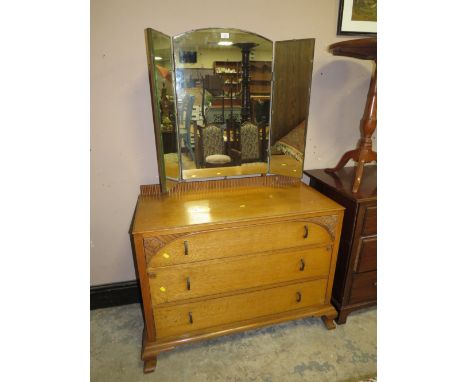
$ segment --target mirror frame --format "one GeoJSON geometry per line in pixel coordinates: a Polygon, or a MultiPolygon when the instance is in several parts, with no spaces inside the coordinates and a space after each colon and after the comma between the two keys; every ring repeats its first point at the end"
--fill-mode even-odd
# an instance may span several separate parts
{"type": "MultiPolygon", "coordinates": [[[[271,164],[272,130],[271,126],[272,122],[273,107],[275,102],[274,98],[276,82],[275,60],[276,58],[276,47],[278,42],[296,41],[298,40],[282,40],[274,41],[262,35],[249,31],[237,28],[215,27],[193,29],[173,36],[169,36],[157,30],[148,27],[145,31],[147,42],[147,54],[150,54],[148,39],[152,31],[160,33],[166,36],[170,37],[171,47],[172,76],[173,80],[172,83],[175,100],[175,105],[177,149],[179,172],[178,179],[174,178],[166,177],[164,165],[164,153],[162,149],[162,143],[156,139],[156,143],[158,166],[159,176],[162,194],[167,192],[166,179],[170,180],[171,184],[195,182],[224,179],[265,176],[278,175],[278,173],[271,172],[271,164]],[[212,29],[227,29],[254,35],[271,42],[273,46],[272,59],[272,75],[270,95],[269,120],[270,129],[268,133],[267,164],[266,173],[258,173],[238,176],[202,177],[194,179],[183,179],[183,172],[179,126],[179,112],[177,104],[178,96],[176,89],[176,64],[174,48],[174,40],[188,34],[201,31],[213,30],[212,29]]],[[[308,84],[307,104],[305,117],[304,140],[304,149],[300,174],[297,178],[302,178],[302,174],[304,167],[305,153],[309,112],[310,106],[310,97],[313,69],[313,63],[315,42],[314,38],[302,39],[303,40],[310,40],[312,45],[312,58],[310,68],[310,80],[308,84]]],[[[157,136],[154,106],[153,107],[153,118],[155,130],[157,136]]],[[[150,69],[150,78],[151,86],[153,86],[153,75],[150,69]]]]}

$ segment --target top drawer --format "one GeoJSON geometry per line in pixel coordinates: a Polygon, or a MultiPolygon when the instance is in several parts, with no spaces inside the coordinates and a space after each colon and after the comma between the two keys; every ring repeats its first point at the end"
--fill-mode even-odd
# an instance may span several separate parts
{"type": "Polygon", "coordinates": [[[170,236],[163,236],[144,239],[146,257],[149,268],[234,256],[309,245],[332,243],[332,236],[324,226],[304,220],[305,221],[289,221],[271,224],[246,226],[235,228],[207,231],[189,234],[176,237],[170,236]]]}
{"type": "Polygon", "coordinates": [[[377,207],[375,206],[371,206],[373,207],[368,207],[365,212],[363,226],[361,235],[364,236],[373,235],[377,234],[377,207]]]}

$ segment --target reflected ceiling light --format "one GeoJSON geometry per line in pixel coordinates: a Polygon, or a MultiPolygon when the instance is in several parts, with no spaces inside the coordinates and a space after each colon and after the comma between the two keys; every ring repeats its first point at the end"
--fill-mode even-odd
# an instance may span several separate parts
{"type": "Polygon", "coordinates": [[[231,41],[220,41],[219,40],[218,45],[223,46],[229,46],[233,44],[233,42],[231,41]]]}
{"type": "Polygon", "coordinates": [[[228,39],[230,37],[230,33],[224,32],[221,33],[221,38],[224,39],[228,39]]]}
{"type": "Polygon", "coordinates": [[[155,56],[154,59],[157,61],[164,59],[163,58],[159,56],[155,56]]]}

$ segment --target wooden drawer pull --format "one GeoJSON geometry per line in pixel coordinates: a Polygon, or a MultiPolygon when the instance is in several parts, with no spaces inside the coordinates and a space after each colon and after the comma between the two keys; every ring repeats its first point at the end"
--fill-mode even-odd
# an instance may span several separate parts
{"type": "Polygon", "coordinates": [[[191,288],[190,278],[188,276],[186,279],[187,290],[190,290],[191,288]]]}
{"type": "Polygon", "coordinates": [[[308,226],[306,225],[304,225],[304,233],[303,238],[307,238],[308,236],[308,226]]]}
{"type": "Polygon", "coordinates": [[[377,282],[374,282],[373,286],[374,285],[376,288],[377,286],[377,282]]]}
{"type": "Polygon", "coordinates": [[[302,298],[301,293],[302,292],[297,292],[296,295],[296,302],[300,302],[302,298]]]}
{"type": "Polygon", "coordinates": [[[188,254],[188,242],[186,241],[184,241],[184,255],[187,256],[188,254]]]}
{"type": "Polygon", "coordinates": [[[305,263],[303,259],[301,259],[300,262],[301,262],[300,271],[304,271],[305,267],[305,263]]]}
{"type": "Polygon", "coordinates": [[[193,320],[192,313],[190,312],[188,313],[189,317],[189,323],[192,324],[193,324],[193,320]]]}

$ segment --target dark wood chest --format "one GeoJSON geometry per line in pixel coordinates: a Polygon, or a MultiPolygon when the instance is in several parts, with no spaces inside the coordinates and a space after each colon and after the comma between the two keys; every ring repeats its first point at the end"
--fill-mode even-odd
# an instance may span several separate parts
{"type": "Polygon", "coordinates": [[[339,312],[336,322],[341,325],[346,322],[348,314],[354,310],[375,305],[377,301],[377,165],[365,167],[363,177],[359,191],[355,193],[351,193],[354,177],[354,167],[344,168],[334,174],[329,174],[322,170],[305,170],[305,174],[310,177],[310,186],[342,205],[346,208],[344,218],[341,239],[332,295],[332,302],[339,312]]]}

